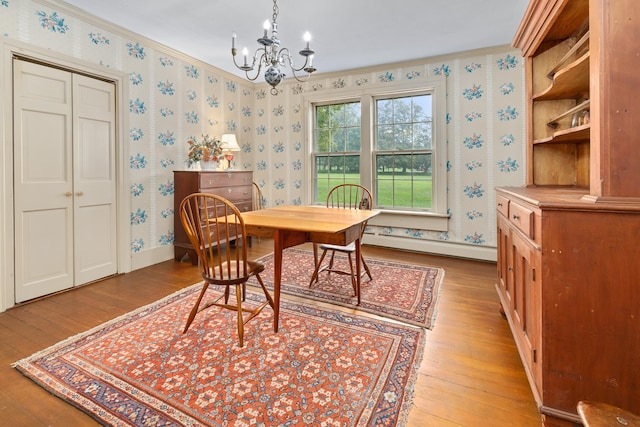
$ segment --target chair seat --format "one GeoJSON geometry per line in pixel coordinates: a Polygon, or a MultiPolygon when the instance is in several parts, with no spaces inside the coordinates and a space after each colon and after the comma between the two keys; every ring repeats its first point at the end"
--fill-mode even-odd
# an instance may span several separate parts
{"type": "Polygon", "coordinates": [[[328,244],[320,244],[320,249],[325,250],[333,251],[348,252],[352,253],[355,252],[355,242],[353,242],[348,245],[345,246],[328,244]]]}
{"type": "Polygon", "coordinates": [[[216,275],[212,274],[210,270],[208,275],[203,274],[203,278],[213,283],[220,282],[219,284],[224,285],[232,284],[238,282],[242,283],[249,279],[252,276],[262,273],[265,269],[265,265],[261,263],[254,261],[247,260],[247,275],[243,277],[233,276],[232,279],[227,276],[228,271],[226,262],[222,264],[222,268],[216,266],[216,275]],[[222,277],[220,277],[220,272],[222,272],[222,277]],[[231,281],[231,283],[227,282],[231,281]]]}
{"type": "Polygon", "coordinates": [[[640,415],[635,414],[620,408],[606,403],[600,402],[580,401],[577,405],[578,412],[585,427],[598,427],[621,426],[640,426],[640,415]]]}

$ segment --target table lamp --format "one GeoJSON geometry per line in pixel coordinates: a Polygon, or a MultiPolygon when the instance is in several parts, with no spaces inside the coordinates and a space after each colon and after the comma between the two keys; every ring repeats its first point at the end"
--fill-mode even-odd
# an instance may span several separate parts
{"type": "Polygon", "coordinates": [[[228,165],[226,169],[232,169],[232,161],[234,157],[233,151],[241,151],[235,134],[223,134],[221,140],[221,147],[223,151],[224,158],[228,161],[228,165]]]}

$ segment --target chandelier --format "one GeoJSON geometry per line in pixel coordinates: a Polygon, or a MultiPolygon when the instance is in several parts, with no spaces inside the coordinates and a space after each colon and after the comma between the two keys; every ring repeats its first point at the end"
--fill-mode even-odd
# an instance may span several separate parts
{"type": "Polygon", "coordinates": [[[264,24],[264,35],[256,41],[261,45],[256,51],[252,59],[251,64],[248,63],[248,50],[245,46],[242,53],[244,58],[243,65],[239,65],[236,61],[236,56],[237,50],[235,46],[236,33],[234,32],[232,36],[232,48],[231,50],[235,66],[245,72],[247,79],[253,81],[257,79],[260,74],[262,67],[265,67],[264,80],[272,86],[270,92],[274,95],[278,94],[276,87],[282,80],[285,76],[284,69],[288,66],[291,70],[294,77],[299,81],[306,81],[316,69],[312,66],[313,58],[315,53],[310,47],[310,41],[311,37],[309,32],[304,33],[304,39],[307,46],[298,53],[306,60],[300,68],[295,67],[293,59],[288,48],[280,48],[280,41],[278,38],[278,29],[277,18],[279,10],[277,4],[277,0],[274,0],[272,22],[266,20],[264,24]],[[297,74],[301,71],[307,72],[302,80],[297,74]],[[255,74],[252,78],[249,73],[255,70],[257,63],[257,69],[255,74]],[[269,29],[271,29],[271,37],[268,36],[269,29]]]}

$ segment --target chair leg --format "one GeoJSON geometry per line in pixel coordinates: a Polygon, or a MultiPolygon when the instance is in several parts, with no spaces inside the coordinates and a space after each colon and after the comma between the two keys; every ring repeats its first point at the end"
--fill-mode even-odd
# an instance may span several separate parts
{"type": "Polygon", "coordinates": [[[324,260],[328,250],[324,250],[315,268],[310,281],[309,285],[310,287],[313,283],[318,281],[319,271],[321,267],[323,260],[324,260]]]}
{"type": "Polygon", "coordinates": [[[348,253],[348,257],[349,265],[351,276],[351,280],[354,293],[354,296],[357,296],[357,285],[356,272],[354,271],[354,267],[351,253],[348,253]]]}
{"type": "Polygon", "coordinates": [[[328,270],[328,275],[330,275],[333,268],[334,263],[335,251],[332,251],[331,257],[329,263],[327,270],[328,270]]]}
{"type": "Polygon", "coordinates": [[[193,321],[195,317],[198,312],[198,309],[202,300],[207,289],[209,284],[205,282],[199,295],[197,300],[192,309],[189,315],[187,322],[183,331],[183,334],[187,332],[188,329],[193,321]]]}
{"type": "Polygon", "coordinates": [[[230,292],[229,287],[226,287],[224,293],[224,298],[225,304],[229,304],[228,303],[230,292]]]}
{"type": "Polygon", "coordinates": [[[243,348],[244,328],[244,322],[242,306],[242,302],[243,296],[242,291],[241,293],[242,288],[241,284],[236,285],[237,319],[237,325],[239,341],[239,346],[243,348]]]}
{"type": "Polygon", "coordinates": [[[269,293],[260,275],[256,274],[255,276],[257,280],[264,292],[265,296],[273,310],[274,307],[274,302],[272,297],[269,293]]]}
{"type": "Polygon", "coordinates": [[[361,253],[361,261],[365,271],[369,278],[369,280],[373,280],[372,277],[371,273],[368,266],[365,261],[365,260],[361,253]]]}

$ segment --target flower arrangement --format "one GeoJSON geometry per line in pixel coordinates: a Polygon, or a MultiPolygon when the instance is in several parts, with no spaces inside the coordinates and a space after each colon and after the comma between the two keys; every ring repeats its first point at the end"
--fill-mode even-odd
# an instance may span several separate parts
{"type": "Polygon", "coordinates": [[[188,159],[188,164],[190,166],[199,161],[209,162],[210,161],[217,161],[222,152],[221,141],[215,137],[211,137],[208,135],[202,135],[202,140],[199,142],[193,138],[189,138],[187,142],[189,144],[188,159]]]}

